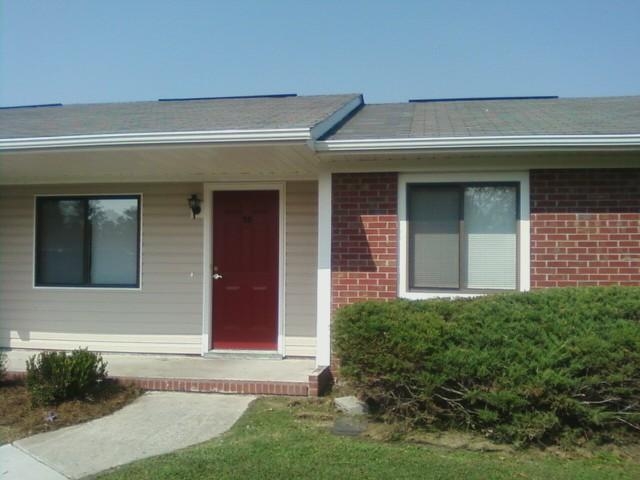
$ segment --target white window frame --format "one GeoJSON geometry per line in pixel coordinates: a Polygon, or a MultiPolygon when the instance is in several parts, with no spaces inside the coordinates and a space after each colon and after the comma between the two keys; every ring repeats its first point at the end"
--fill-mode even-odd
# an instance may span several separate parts
{"type": "Polygon", "coordinates": [[[451,298],[462,297],[473,297],[486,294],[480,293],[461,292],[457,290],[413,291],[409,289],[409,248],[408,229],[407,184],[430,184],[434,185],[449,183],[516,183],[519,187],[519,204],[520,208],[517,226],[518,255],[517,262],[517,270],[518,274],[517,283],[519,291],[526,291],[530,289],[530,217],[529,194],[529,171],[515,171],[513,172],[467,172],[445,173],[412,173],[400,174],[398,180],[398,209],[399,227],[398,297],[410,299],[425,299],[441,297],[451,298]]]}
{"type": "Polygon", "coordinates": [[[144,196],[142,192],[103,192],[97,193],[92,192],[88,193],[38,193],[33,195],[32,262],[32,290],[64,290],[68,291],[72,290],[92,292],[100,291],[123,292],[142,292],[143,288],[143,228],[144,218],[143,214],[144,196]],[[36,281],[36,268],[37,256],[36,252],[37,224],[37,198],[73,197],[83,198],[92,197],[108,197],[111,196],[135,196],[139,197],[139,204],[138,247],[139,251],[138,266],[138,287],[102,286],[97,287],[91,286],[38,285],[36,281]]]}

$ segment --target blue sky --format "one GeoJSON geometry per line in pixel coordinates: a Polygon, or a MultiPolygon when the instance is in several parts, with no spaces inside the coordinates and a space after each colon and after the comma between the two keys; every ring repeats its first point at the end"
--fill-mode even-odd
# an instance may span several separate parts
{"type": "Polygon", "coordinates": [[[149,100],[165,97],[229,96],[275,93],[317,94],[363,92],[368,103],[403,101],[412,98],[537,95],[596,96],[640,94],[640,0],[527,1],[378,1],[322,0],[310,1],[82,0],[0,0],[0,106],[58,102],[67,103],[149,100]]]}

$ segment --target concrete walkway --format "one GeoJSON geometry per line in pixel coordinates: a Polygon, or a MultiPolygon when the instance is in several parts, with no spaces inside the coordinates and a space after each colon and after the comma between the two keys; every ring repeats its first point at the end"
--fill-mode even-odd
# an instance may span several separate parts
{"type": "Polygon", "coordinates": [[[248,396],[163,392],[148,392],[131,404],[113,414],[87,423],[37,435],[0,447],[0,480],[59,480],[65,478],[77,479],[140,459],[169,452],[202,442],[217,436],[229,429],[244,412],[254,397],[248,396]]]}
{"type": "Polygon", "coordinates": [[[67,477],[64,476],[30,456],[14,446],[8,444],[0,446],[0,479],[5,480],[18,480],[22,479],[27,480],[66,480],[67,477]]]}

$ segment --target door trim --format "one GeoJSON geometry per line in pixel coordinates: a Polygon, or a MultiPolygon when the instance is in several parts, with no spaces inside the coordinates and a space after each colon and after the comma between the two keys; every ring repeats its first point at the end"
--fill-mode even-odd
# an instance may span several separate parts
{"type": "Polygon", "coordinates": [[[278,223],[279,247],[278,272],[278,296],[277,323],[278,327],[277,344],[277,353],[282,356],[286,355],[284,338],[285,320],[285,280],[286,276],[285,267],[286,244],[285,239],[286,214],[285,210],[286,198],[286,182],[220,182],[218,183],[205,183],[202,206],[203,224],[203,253],[203,316],[201,350],[203,355],[216,350],[209,350],[212,343],[212,280],[213,238],[212,234],[213,222],[212,216],[213,210],[213,191],[240,191],[273,190],[278,191],[279,213],[278,223]]]}

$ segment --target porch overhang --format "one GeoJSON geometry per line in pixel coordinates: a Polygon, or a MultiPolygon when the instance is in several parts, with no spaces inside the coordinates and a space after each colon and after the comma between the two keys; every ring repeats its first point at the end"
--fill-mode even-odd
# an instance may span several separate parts
{"type": "MultiPolygon", "coordinates": [[[[171,104],[134,106],[129,114],[121,114],[106,105],[107,113],[94,106],[68,107],[70,111],[62,110],[58,117],[53,110],[51,116],[42,118],[18,117],[18,128],[8,129],[6,138],[0,138],[0,185],[20,184],[196,181],[237,179],[286,178],[317,178],[317,157],[310,145],[335,127],[364,102],[360,94],[332,100],[330,105],[314,104],[312,96],[307,107],[314,115],[298,118],[295,108],[288,104],[276,102],[255,107],[255,111],[245,104],[206,102],[188,102],[181,106],[199,107],[195,124],[190,118],[191,110],[179,114],[173,110],[165,111],[171,104]],[[22,130],[28,127],[37,132],[45,132],[38,136],[21,136],[22,130]],[[156,122],[166,114],[168,119],[159,128],[156,122]],[[200,125],[219,125],[207,130],[197,129],[200,125]],[[194,125],[194,130],[184,131],[184,123],[194,125]],[[246,128],[225,128],[225,125],[246,125],[246,128]],[[59,120],[66,129],[54,128],[59,120]],[[226,121],[216,124],[216,114],[226,121]],[[128,129],[131,115],[136,125],[128,129]],[[123,131],[113,133],[114,126],[123,131]],[[20,120],[27,125],[21,127],[20,120]]],[[[43,114],[43,110],[26,113],[43,114]]]]}
{"type": "Polygon", "coordinates": [[[0,185],[142,182],[189,182],[193,181],[250,179],[254,180],[280,178],[293,179],[313,179],[317,177],[318,159],[303,140],[272,141],[150,144],[132,144],[105,146],[62,147],[42,149],[17,149],[0,151],[0,185]]]}
{"type": "Polygon", "coordinates": [[[316,148],[324,142],[315,142],[319,170],[336,173],[375,172],[414,172],[427,170],[434,172],[459,171],[506,171],[551,168],[630,168],[637,167],[640,150],[640,137],[636,139],[628,138],[620,143],[607,146],[603,144],[560,145],[540,144],[536,147],[517,147],[511,145],[457,148],[443,146],[435,148],[411,146],[413,142],[407,142],[403,147],[386,149],[375,142],[363,149],[332,149],[316,148]]]}

